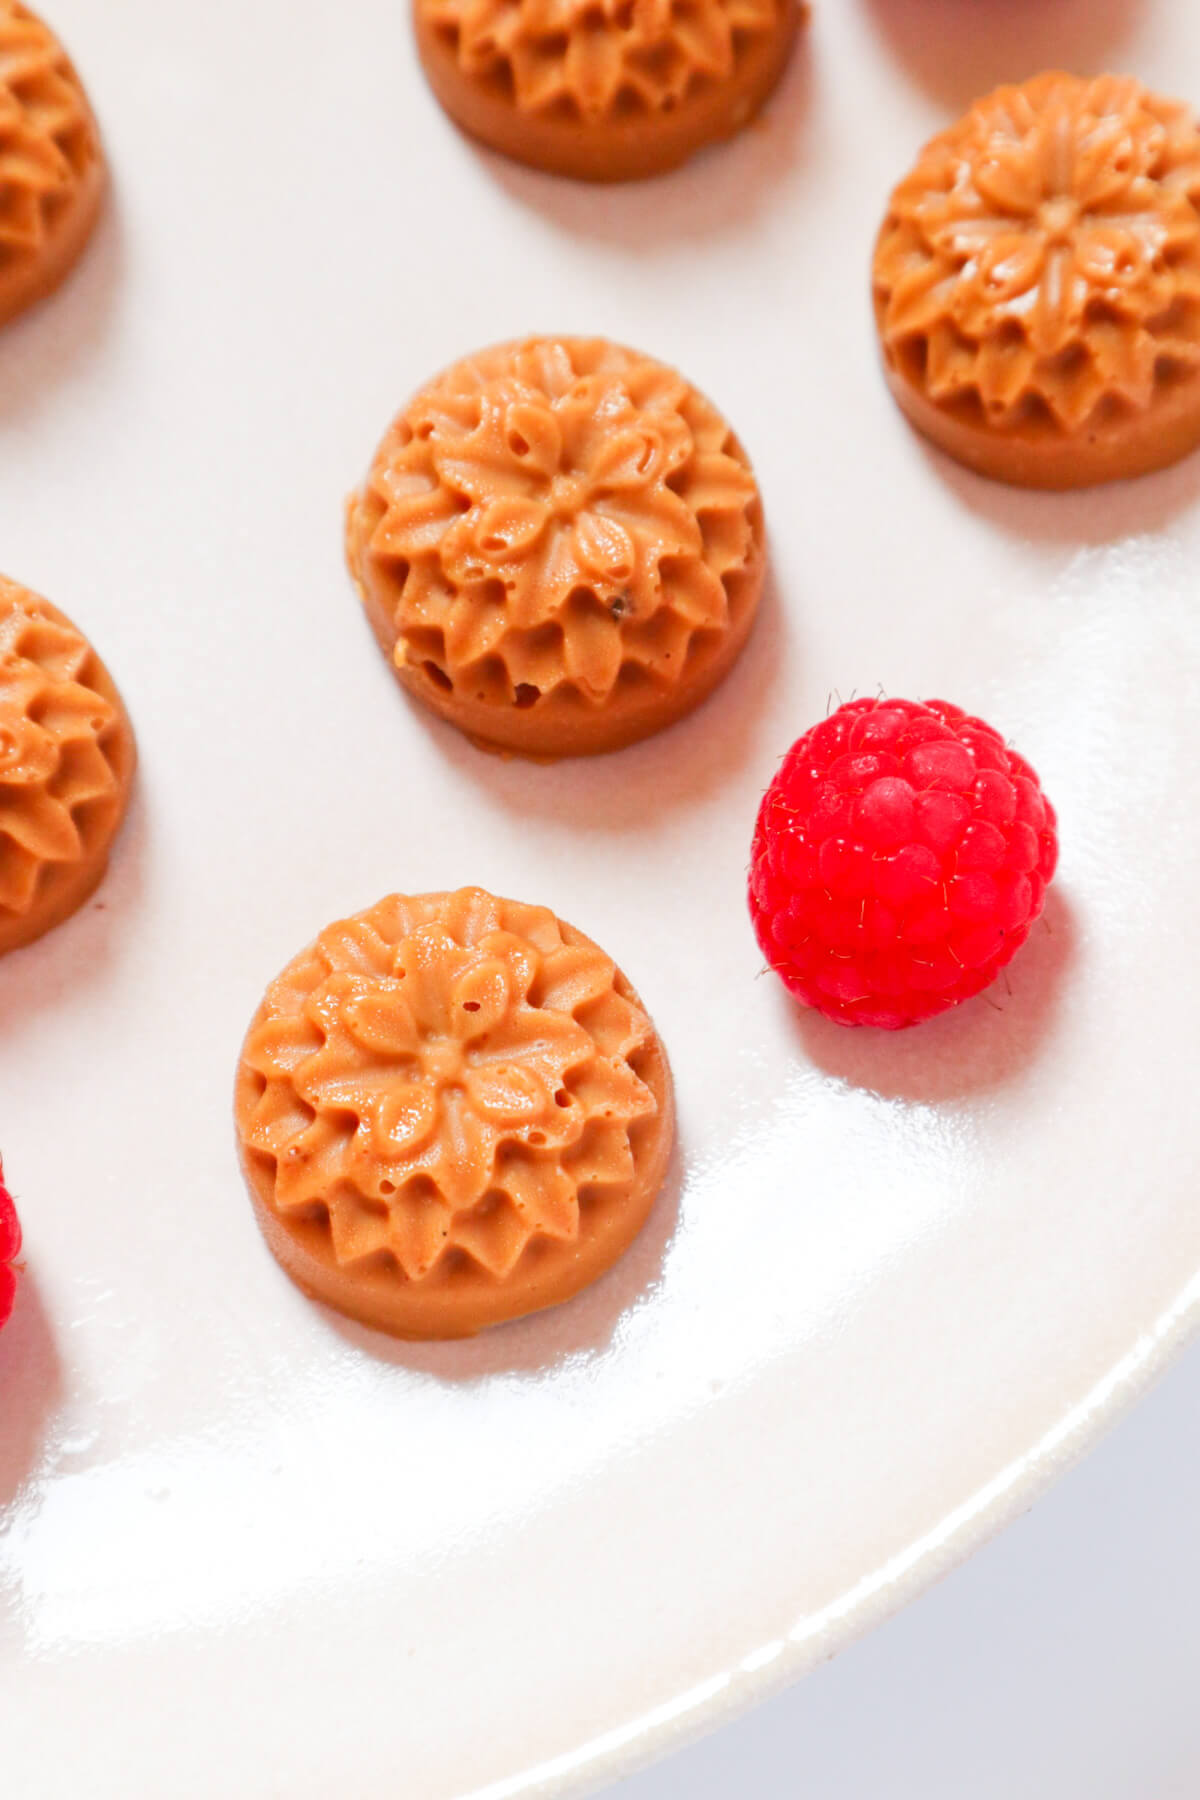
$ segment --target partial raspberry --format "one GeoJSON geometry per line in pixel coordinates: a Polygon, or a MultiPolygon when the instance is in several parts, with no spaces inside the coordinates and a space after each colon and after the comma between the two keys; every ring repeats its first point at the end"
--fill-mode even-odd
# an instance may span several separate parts
{"type": "Polygon", "coordinates": [[[16,1293],[16,1272],[10,1265],[20,1253],[22,1239],[20,1225],[12,1198],[4,1184],[3,1169],[0,1163],[0,1328],[6,1323],[11,1315],[16,1293]]]}
{"type": "Polygon", "coordinates": [[[754,927],[764,954],[796,999],[841,1024],[900,1029],[931,1017],[986,988],[1025,941],[1039,914],[1057,862],[1056,816],[1032,768],[989,726],[945,701],[853,700],[795,742],[763,799],[754,835],[749,898],[754,927]]]}

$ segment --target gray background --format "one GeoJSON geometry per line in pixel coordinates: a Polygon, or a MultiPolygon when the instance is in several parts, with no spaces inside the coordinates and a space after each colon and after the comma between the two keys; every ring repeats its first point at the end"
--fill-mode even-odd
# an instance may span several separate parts
{"type": "Polygon", "coordinates": [[[1195,1347],[1108,1437],[1032,1509],[962,1567],[878,1630],[783,1695],[672,1758],[608,1790],[611,1800],[917,1800],[1198,1800],[1200,1781],[1200,1348],[1195,1347]]]}

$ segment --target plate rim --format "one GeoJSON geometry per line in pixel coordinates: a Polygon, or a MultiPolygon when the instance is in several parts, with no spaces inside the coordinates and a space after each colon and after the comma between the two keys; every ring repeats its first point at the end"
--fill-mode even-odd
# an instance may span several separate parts
{"type": "Polygon", "coordinates": [[[1112,1430],[1200,1337],[1200,1272],[1197,1268],[1152,1325],[1024,1454],[1015,1458],[914,1542],[810,1617],[799,1620],[787,1634],[746,1653],[733,1668],[710,1675],[673,1699],[662,1702],[629,1724],[613,1727],[574,1750],[461,1794],[460,1800],[583,1800],[685,1748],[771,1700],[891,1618],[956,1569],[1039,1500],[1112,1430]]]}

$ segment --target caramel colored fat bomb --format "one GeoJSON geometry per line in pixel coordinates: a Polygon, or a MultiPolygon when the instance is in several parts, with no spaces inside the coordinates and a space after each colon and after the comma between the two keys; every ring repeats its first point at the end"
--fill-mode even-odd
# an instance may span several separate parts
{"type": "Polygon", "coordinates": [[[82,251],[97,219],[105,182],[104,162],[96,123],[80,80],[56,36],[19,0],[0,0],[0,325],[60,285],[82,251]]]}
{"type": "Polygon", "coordinates": [[[1200,443],[1200,134],[1187,107],[1148,92],[1132,79],[1108,76],[1088,80],[1055,71],[982,98],[957,125],[931,140],[893,194],[873,260],[875,306],[887,377],[895,398],[916,427],[955,458],[983,474],[1020,485],[1062,489],[1142,474],[1175,461],[1200,443]]]}
{"type": "Polygon", "coordinates": [[[665,1052],[637,994],[595,943],[544,909],[468,890],[388,899],[325,930],[270,986],[247,1035],[237,1076],[235,1114],[243,1167],[259,1224],[276,1259],[303,1291],[367,1325],[407,1338],[456,1338],[565,1300],[606,1271],[640,1231],[665,1176],[674,1133],[673,1091],[665,1052]]]}
{"type": "Polygon", "coordinates": [[[110,850],[125,813],[136,760],[133,733],[118,692],[95,651],[68,619],[48,602],[0,576],[0,955],[30,942],[66,919],[91,895],[105,872],[110,850]]]}
{"type": "Polygon", "coordinates": [[[783,74],[804,9],[796,0],[413,0],[418,50],[429,82],[443,107],[463,130],[510,158],[558,174],[596,181],[616,181],[646,176],[675,167],[704,144],[733,135],[753,118],[783,74]]]}
{"type": "Polygon", "coordinates": [[[756,614],[765,568],[764,524],[757,484],[745,453],[719,413],[681,375],[637,352],[598,339],[538,338],[488,349],[459,363],[429,384],[395,419],[348,514],[347,557],[375,634],[405,688],[481,744],[547,758],[608,751],[655,732],[696,707],[724,677],[743,647],[756,614]]]}

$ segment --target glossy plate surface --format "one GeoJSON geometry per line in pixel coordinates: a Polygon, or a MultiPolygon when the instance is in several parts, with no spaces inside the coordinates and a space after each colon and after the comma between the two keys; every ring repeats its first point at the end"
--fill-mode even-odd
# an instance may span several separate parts
{"type": "Polygon", "coordinates": [[[877,376],[865,271],[884,196],[919,141],[982,87],[1046,63],[1118,67],[1200,99],[1200,15],[1172,1],[841,0],[824,5],[766,121],[734,144],[648,187],[597,193],[501,165],[459,139],[419,81],[403,5],[59,0],[53,15],[92,90],[115,168],[115,201],[84,265],[58,299],[0,336],[0,561],[93,633],[139,728],[143,769],[131,824],[97,903],[47,941],[0,963],[0,1144],[26,1227],[27,1279],[0,1348],[0,1731],[6,1788],[26,1800],[403,1793],[419,1800],[504,1800],[582,1791],[791,1678],[903,1600],[1023,1506],[1192,1331],[1200,1302],[1195,1093],[1200,885],[1200,458],[1127,488],[1058,498],[1005,491],[962,474],[910,435],[877,376]],[[674,1057],[681,1141],[670,1185],[633,1254],[596,1289],[558,1312],[459,1347],[394,1347],[306,1303],[261,1245],[236,1169],[229,1106],[237,1045],[265,981],[324,923],[386,893],[471,882],[547,904],[612,950],[643,994],[674,1057]],[[395,406],[429,373],[471,347],[533,329],[598,330],[676,362],[725,410],[758,464],[772,532],[774,581],[743,664],[704,711],[659,739],[603,761],[541,768],[483,755],[406,704],[372,645],[340,562],[340,507],[395,406]],[[903,1036],[850,1035],[797,1016],[760,966],[741,892],[754,808],[780,754],[832,694],[876,689],[953,698],[1002,727],[1039,769],[1061,815],[1063,866],[1046,922],[992,998],[903,1036]]]}

